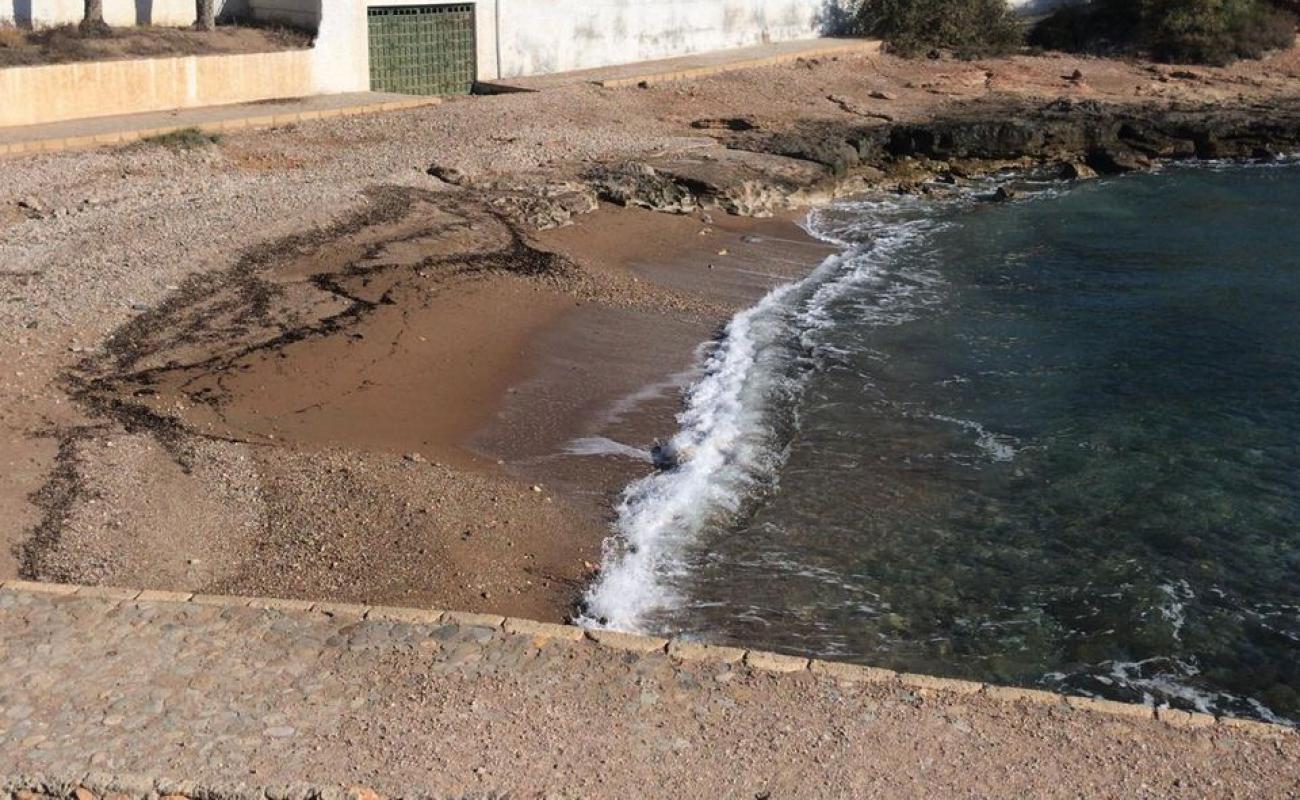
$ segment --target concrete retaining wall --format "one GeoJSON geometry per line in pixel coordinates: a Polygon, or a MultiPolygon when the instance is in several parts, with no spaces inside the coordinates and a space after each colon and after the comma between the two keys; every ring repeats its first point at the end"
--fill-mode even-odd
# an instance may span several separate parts
{"type": "Polygon", "coordinates": [[[1251,735],[1273,738],[1296,736],[1296,730],[1285,726],[1142,704],[1118,702],[1088,697],[1068,696],[1042,690],[985,684],[972,681],[896,672],[888,669],[755,650],[709,645],[696,642],[604,630],[596,630],[481,613],[285,599],[198,594],[190,592],[60,584],[19,580],[0,581],[0,591],[101,600],[110,603],[175,603],[272,610],[288,614],[320,614],[411,625],[475,626],[502,630],[505,634],[531,637],[536,641],[550,641],[642,654],[661,653],[681,662],[722,662],[741,665],[750,670],[781,675],[806,674],[835,682],[884,684],[923,695],[956,697],[980,695],[1011,704],[1031,704],[1134,719],[1158,721],[1177,728],[1200,729],[1219,727],[1251,735]]]}
{"type": "Polygon", "coordinates": [[[94,62],[0,69],[0,126],[27,125],[87,117],[214,105],[311,94],[316,91],[313,66],[316,51],[307,49],[271,53],[94,62]]]}

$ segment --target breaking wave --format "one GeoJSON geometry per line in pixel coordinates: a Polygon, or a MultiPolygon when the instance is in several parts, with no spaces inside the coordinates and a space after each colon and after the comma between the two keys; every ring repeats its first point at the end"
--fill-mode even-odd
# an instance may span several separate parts
{"type": "Polygon", "coordinates": [[[797,397],[806,375],[833,352],[820,346],[818,333],[831,323],[830,309],[839,300],[867,285],[879,285],[873,309],[858,309],[878,324],[896,324],[907,319],[923,301],[931,276],[891,274],[892,255],[914,245],[939,225],[934,204],[909,197],[844,203],[810,214],[806,226],[810,233],[842,248],[802,279],[775,288],[755,305],[732,318],[717,341],[704,352],[703,377],[688,390],[684,410],[678,415],[679,431],[664,447],[676,456],[674,466],[629,484],[618,506],[614,534],[605,542],[602,574],[585,595],[580,625],[644,632],[655,611],[675,607],[681,600],[673,584],[687,573],[683,555],[706,526],[734,524],[761,495],[775,488],[786,445],[796,424],[797,397]]]}

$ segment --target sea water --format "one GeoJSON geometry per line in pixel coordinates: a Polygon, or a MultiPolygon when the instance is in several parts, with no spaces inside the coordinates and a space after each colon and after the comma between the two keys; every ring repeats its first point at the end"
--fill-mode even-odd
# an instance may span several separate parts
{"type": "Polygon", "coordinates": [[[1205,166],[1063,186],[1043,182],[1012,202],[993,203],[978,189],[941,199],[875,197],[840,203],[813,214],[808,227],[843,249],[802,281],[780,288],[733,320],[703,355],[703,376],[689,391],[671,449],[676,463],[627,487],[600,579],[586,596],[587,623],[853,661],[898,669],[1287,721],[1300,715],[1300,164],[1205,166]]]}

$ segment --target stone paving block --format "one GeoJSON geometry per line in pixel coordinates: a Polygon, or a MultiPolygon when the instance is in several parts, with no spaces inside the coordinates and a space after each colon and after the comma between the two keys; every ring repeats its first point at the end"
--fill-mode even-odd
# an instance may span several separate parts
{"type": "Polygon", "coordinates": [[[140,594],[140,590],[106,586],[85,586],[77,588],[76,597],[123,601],[133,600],[140,594]]]}
{"type": "Polygon", "coordinates": [[[879,683],[894,681],[898,679],[898,673],[892,670],[854,664],[813,659],[810,663],[809,669],[816,674],[823,675],[848,682],[879,683]]]}
{"type": "Polygon", "coordinates": [[[74,584],[64,584],[19,580],[15,579],[4,581],[3,588],[11,591],[37,593],[51,595],[71,595],[77,592],[81,587],[74,584]]]}
{"type": "Polygon", "coordinates": [[[743,660],[746,653],[745,649],[684,641],[673,639],[668,646],[668,655],[683,661],[696,661],[735,664],[743,660]]]}
{"type": "Polygon", "coordinates": [[[385,606],[373,606],[366,613],[364,618],[368,620],[379,620],[414,624],[435,625],[440,623],[444,614],[441,610],[385,606]]]}
{"type": "Polygon", "coordinates": [[[501,628],[505,621],[505,617],[500,615],[453,611],[448,611],[441,614],[441,622],[445,625],[456,625],[501,628]]]}
{"type": "Polygon", "coordinates": [[[1065,696],[1059,694],[1043,690],[1029,688],[1006,686],[991,686],[985,686],[985,694],[991,698],[1005,702],[1020,702],[1051,706],[1063,706],[1066,702],[1065,696]]]}
{"type": "Polygon", "coordinates": [[[1156,708],[1156,717],[1171,726],[1183,728],[1206,728],[1215,725],[1217,720],[1213,715],[1202,713],[1170,708],[1156,708]]]}
{"type": "Polygon", "coordinates": [[[584,639],[584,629],[575,626],[554,624],[514,618],[506,618],[502,627],[507,633],[515,635],[528,635],[537,638],[577,641],[584,639]]]}
{"type": "Polygon", "coordinates": [[[143,590],[135,599],[139,602],[189,602],[194,595],[189,592],[182,592],[159,590],[143,590]]]}
{"type": "Polygon", "coordinates": [[[1154,719],[1155,715],[1154,708],[1150,705],[1131,703],[1125,703],[1095,698],[1072,696],[1066,696],[1067,706],[1077,709],[1141,719],[1154,719]]]}
{"type": "Polygon", "coordinates": [[[249,599],[247,606],[253,608],[291,612],[303,612],[310,611],[315,606],[315,601],[296,599],[255,597],[249,599]]]}
{"type": "Polygon", "coordinates": [[[614,649],[643,653],[647,653],[666,650],[669,641],[664,638],[640,635],[608,630],[590,629],[585,631],[586,637],[602,646],[614,649]]]}
{"type": "Polygon", "coordinates": [[[197,604],[207,605],[237,607],[246,607],[257,598],[241,596],[206,594],[196,594],[191,597],[189,602],[197,604]]]}
{"type": "Polygon", "coordinates": [[[744,663],[753,669],[771,672],[788,673],[802,671],[808,669],[810,661],[808,658],[761,651],[747,651],[744,658],[744,663]]]}
{"type": "Polygon", "coordinates": [[[984,685],[976,682],[908,673],[899,673],[898,678],[901,683],[911,688],[931,691],[944,692],[962,695],[975,695],[984,689],[984,685]]]}

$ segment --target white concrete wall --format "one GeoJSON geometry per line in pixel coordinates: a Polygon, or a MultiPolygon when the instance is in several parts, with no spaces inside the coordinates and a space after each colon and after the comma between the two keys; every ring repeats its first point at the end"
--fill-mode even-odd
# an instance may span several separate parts
{"type": "MultiPolygon", "coordinates": [[[[847,0],[468,0],[475,8],[477,63],[477,77],[481,80],[587,68],[683,55],[765,42],[815,37],[830,32],[847,0]]],[[[413,5],[412,0],[248,0],[254,17],[290,22],[305,27],[320,26],[315,48],[316,78],[320,92],[354,91],[368,88],[367,6],[413,5]]]]}
{"type": "MultiPolygon", "coordinates": [[[[312,53],[313,61],[313,84],[317,93],[333,93],[369,90],[369,75],[367,22],[364,3],[357,0],[296,0],[300,2],[314,2],[319,9],[320,20],[312,53]]],[[[283,4],[290,0],[274,0],[283,4]]],[[[265,0],[252,0],[255,4],[265,0]]]]}
{"type": "MultiPolygon", "coordinates": [[[[196,16],[196,4],[194,0],[103,0],[105,21],[112,26],[156,25],[160,26],[183,27],[193,24],[196,16]]],[[[84,0],[0,0],[0,21],[14,21],[21,25],[40,28],[80,22],[83,16],[84,0]]],[[[218,0],[218,13],[235,11],[243,6],[244,0],[218,0]]]]}
{"type": "Polygon", "coordinates": [[[499,8],[499,52],[501,78],[588,68],[697,53],[774,41],[809,38],[832,33],[849,3],[832,0],[492,0],[499,8]]]}

